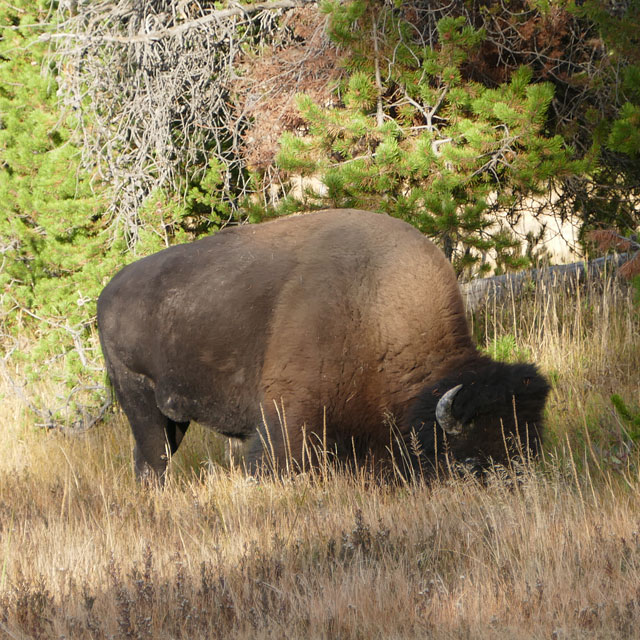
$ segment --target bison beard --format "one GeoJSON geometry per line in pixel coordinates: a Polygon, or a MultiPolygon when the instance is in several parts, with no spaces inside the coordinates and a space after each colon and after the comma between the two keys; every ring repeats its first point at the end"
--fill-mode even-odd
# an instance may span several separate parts
{"type": "Polygon", "coordinates": [[[407,444],[408,451],[422,450],[421,469],[445,453],[459,460],[505,462],[510,454],[535,452],[541,439],[542,413],[549,386],[533,365],[497,363],[478,353],[470,336],[454,271],[440,250],[410,225],[382,214],[353,210],[328,210],[256,225],[231,228],[190,244],[172,247],[123,268],[105,288],[98,300],[98,325],[108,373],[134,433],[136,473],[165,475],[168,454],[175,454],[191,420],[245,441],[245,462],[252,471],[268,456],[275,466],[313,464],[313,445],[321,443],[344,460],[387,462],[393,441],[407,444]],[[283,432],[277,407],[285,407],[287,433],[283,432]],[[390,434],[388,415],[393,415],[395,430],[390,434]]]}

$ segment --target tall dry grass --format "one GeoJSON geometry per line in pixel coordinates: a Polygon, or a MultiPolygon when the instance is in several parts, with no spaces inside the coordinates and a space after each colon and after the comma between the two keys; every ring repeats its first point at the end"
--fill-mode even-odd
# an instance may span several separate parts
{"type": "Polygon", "coordinates": [[[640,620],[640,466],[633,435],[613,410],[609,397],[614,391],[636,408],[640,402],[637,372],[640,368],[640,319],[628,292],[612,279],[571,294],[536,290],[525,299],[491,307],[472,321],[479,341],[500,357],[534,359],[555,384],[547,410],[549,432],[544,461],[515,475],[508,470],[494,472],[482,486],[471,476],[432,483],[380,483],[363,472],[351,475],[334,471],[255,481],[238,470],[205,461],[223,461],[226,443],[193,426],[173,461],[166,489],[141,488],[134,480],[131,456],[132,441],[126,421],[118,414],[85,434],[72,436],[36,429],[23,404],[4,388],[1,411],[3,437],[0,446],[0,638],[26,638],[636,638],[640,620]]]}

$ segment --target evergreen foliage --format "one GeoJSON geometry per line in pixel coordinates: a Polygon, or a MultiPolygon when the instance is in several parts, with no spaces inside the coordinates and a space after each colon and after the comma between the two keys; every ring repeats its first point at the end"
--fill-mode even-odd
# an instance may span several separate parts
{"type": "Polygon", "coordinates": [[[73,386],[93,375],[90,371],[97,357],[87,339],[92,329],[96,298],[107,278],[124,259],[121,245],[110,244],[103,230],[102,201],[89,176],[79,169],[79,151],[71,140],[71,130],[57,108],[55,68],[46,63],[46,45],[37,38],[48,29],[44,24],[49,17],[48,2],[20,0],[0,8],[2,35],[0,42],[0,197],[3,207],[0,223],[2,259],[0,274],[0,302],[4,316],[2,340],[4,351],[9,352],[23,346],[17,336],[28,326],[37,333],[38,343],[30,349],[20,349],[15,353],[29,360],[33,376],[52,375],[46,364],[63,357],[64,367],[55,370],[73,386]]]}
{"type": "Polygon", "coordinates": [[[640,191],[640,164],[638,160],[640,152],[640,49],[638,38],[640,31],[640,2],[636,0],[622,3],[604,3],[599,0],[587,0],[568,4],[569,10],[587,25],[584,30],[585,35],[590,32],[600,49],[593,57],[590,73],[578,73],[571,80],[567,94],[576,102],[576,113],[559,128],[565,138],[573,138],[585,157],[590,160],[589,171],[564,184],[568,200],[584,222],[585,230],[611,226],[624,235],[637,231],[640,226],[640,212],[638,206],[640,191]],[[579,100],[575,97],[579,89],[579,100]]]}
{"type": "Polygon", "coordinates": [[[519,244],[506,227],[487,214],[489,201],[495,200],[504,211],[525,194],[535,194],[566,177],[585,172],[588,166],[549,126],[549,106],[554,97],[554,85],[549,82],[534,81],[532,70],[524,65],[514,71],[508,81],[494,87],[470,79],[467,65],[484,41],[485,32],[462,17],[442,17],[437,23],[437,42],[427,47],[400,11],[366,0],[347,3],[327,2],[322,6],[329,18],[331,39],[343,49],[344,79],[337,88],[338,106],[324,108],[303,95],[298,97],[298,108],[309,129],[304,138],[284,134],[277,160],[280,168],[289,174],[319,175],[326,188],[326,197],[314,199],[336,207],[374,208],[406,220],[440,243],[460,273],[467,266],[488,270],[483,257],[492,252],[501,268],[518,268],[528,263],[517,250],[519,244]]]}

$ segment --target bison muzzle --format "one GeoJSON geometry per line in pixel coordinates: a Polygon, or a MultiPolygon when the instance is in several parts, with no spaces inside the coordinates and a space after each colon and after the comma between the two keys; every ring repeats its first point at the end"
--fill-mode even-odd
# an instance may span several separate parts
{"type": "Polygon", "coordinates": [[[479,353],[472,341],[454,271],[440,250],[410,225],[382,214],[353,210],[330,210],[226,229],[208,238],[167,249],[126,266],[107,285],[98,299],[98,326],[107,368],[117,398],[130,422],[135,440],[135,464],[139,476],[152,471],[162,479],[169,454],[175,453],[191,421],[196,421],[225,435],[245,440],[245,463],[252,470],[268,456],[274,466],[313,464],[313,444],[321,443],[343,460],[384,461],[390,458],[390,443],[401,441],[433,466],[443,454],[456,459],[505,462],[511,453],[535,453],[541,440],[542,414],[549,386],[533,365],[498,363],[479,353]],[[389,415],[395,426],[390,434],[389,415]]]}

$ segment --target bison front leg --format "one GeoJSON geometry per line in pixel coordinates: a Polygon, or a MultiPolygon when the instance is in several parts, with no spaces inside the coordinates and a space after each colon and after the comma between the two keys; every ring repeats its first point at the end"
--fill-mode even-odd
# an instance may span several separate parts
{"type": "Polygon", "coordinates": [[[262,420],[254,434],[245,447],[244,462],[249,473],[254,474],[261,472],[273,473],[279,475],[308,470],[313,467],[318,467],[331,458],[336,446],[334,434],[331,428],[327,429],[321,412],[309,410],[305,404],[287,406],[281,403],[269,411],[263,409],[262,420]]]}
{"type": "Polygon", "coordinates": [[[255,433],[249,440],[245,446],[243,458],[246,469],[249,474],[253,475],[282,473],[287,467],[287,453],[286,440],[279,428],[274,427],[278,420],[271,420],[272,416],[265,417],[262,424],[257,428],[255,433]]]}

